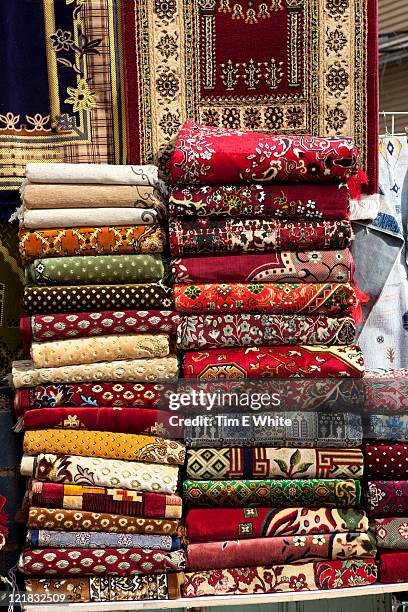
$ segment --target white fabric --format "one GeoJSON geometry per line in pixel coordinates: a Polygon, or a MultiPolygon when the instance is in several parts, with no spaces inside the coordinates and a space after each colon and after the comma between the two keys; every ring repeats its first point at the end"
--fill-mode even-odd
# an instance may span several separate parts
{"type": "Polygon", "coordinates": [[[34,163],[26,165],[26,178],[32,182],[47,183],[106,184],[139,185],[149,185],[157,188],[161,182],[158,177],[158,168],[153,165],[124,165],[90,164],[48,163],[34,163]]]}
{"type": "Polygon", "coordinates": [[[374,194],[369,196],[365,195],[362,195],[360,200],[354,199],[350,199],[350,221],[365,220],[373,220],[377,215],[380,209],[380,194],[374,194]]]}
{"type": "Polygon", "coordinates": [[[75,227],[91,227],[123,225],[148,225],[159,224],[162,216],[155,209],[133,208],[89,208],[67,209],[33,209],[29,210],[22,208],[18,213],[22,226],[29,229],[37,229],[75,227]]]}
{"type": "MultiPolygon", "coordinates": [[[[404,328],[404,315],[408,310],[408,287],[406,257],[405,248],[403,248],[387,280],[379,298],[370,313],[358,341],[360,346],[363,351],[367,368],[408,368],[408,330],[404,328]]],[[[379,147],[380,189],[384,195],[381,199],[381,212],[386,218],[395,220],[399,226],[401,238],[406,229],[408,205],[408,146],[406,137],[393,137],[381,137],[379,147]]],[[[365,257],[381,258],[381,252],[373,253],[368,252],[365,257]]],[[[384,231],[388,230],[384,220],[384,231]]]]}

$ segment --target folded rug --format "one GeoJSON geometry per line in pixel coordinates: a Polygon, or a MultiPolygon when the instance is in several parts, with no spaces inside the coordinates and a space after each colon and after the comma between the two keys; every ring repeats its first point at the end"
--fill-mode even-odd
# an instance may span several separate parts
{"type": "Polygon", "coordinates": [[[162,253],[166,244],[166,236],[164,228],[157,225],[116,226],[108,227],[105,222],[96,228],[91,221],[91,227],[81,227],[28,230],[21,229],[19,233],[19,250],[22,261],[26,264],[40,257],[53,258],[61,256],[119,254],[150,253],[162,253]]]}
{"type": "Polygon", "coordinates": [[[364,448],[365,462],[365,476],[373,479],[377,478],[381,479],[408,480],[408,444],[394,444],[366,443],[364,448]]]}
{"type": "MultiPolygon", "coordinates": [[[[343,411],[347,413],[354,412],[358,418],[360,433],[360,445],[362,435],[361,412],[364,408],[364,379],[347,378],[341,379],[325,379],[292,378],[288,379],[263,379],[261,394],[258,380],[239,379],[229,380],[200,381],[199,389],[205,391],[204,400],[201,406],[201,415],[203,406],[211,409],[215,408],[223,412],[248,412],[248,408],[252,407],[255,411],[271,409],[275,410],[279,406],[289,412],[295,413],[299,411],[306,413],[323,410],[328,413],[343,411]],[[245,394],[246,398],[245,405],[238,394],[245,394]],[[261,400],[263,392],[267,394],[266,403],[261,400]],[[228,394],[227,401],[223,398],[228,394]],[[213,398],[210,403],[209,397],[213,398]]],[[[177,386],[177,392],[191,394],[192,390],[197,388],[191,380],[179,379],[177,386]]],[[[198,412],[197,408],[192,407],[192,411],[198,412]]],[[[319,435],[326,437],[325,432],[319,435]]]]}
{"type": "Polygon", "coordinates": [[[26,178],[30,181],[36,183],[101,184],[124,185],[142,185],[156,187],[162,185],[158,178],[158,167],[151,165],[121,165],[99,164],[43,163],[29,163],[26,167],[26,178]]]}
{"type": "Polygon", "coordinates": [[[113,381],[143,381],[176,380],[178,373],[178,361],[175,355],[161,358],[127,360],[67,366],[52,368],[35,368],[33,361],[17,361],[12,363],[12,372],[13,384],[15,388],[35,386],[45,382],[54,383],[91,382],[108,380],[113,381]]]}
{"type": "Polygon", "coordinates": [[[76,313],[64,314],[35,315],[31,317],[20,317],[20,328],[25,346],[29,346],[33,341],[40,342],[84,337],[88,338],[107,335],[143,333],[162,333],[175,334],[181,318],[177,312],[166,310],[107,310],[100,312],[76,313]]]}
{"type": "MultiPolygon", "coordinates": [[[[65,517],[65,510],[82,510],[90,513],[95,512],[107,513],[111,515],[121,515],[145,518],[152,518],[179,519],[182,514],[182,499],[176,495],[169,495],[157,493],[139,492],[115,488],[93,487],[91,482],[84,486],[75,484],[62,484],[49,482],[31,481],[28,488],[30,505],[41,507],[53,509],[62,509],[61,520],[72,520],[71,516],[65,517]]],[[[136,527],[138,523],[132,522],[120,516],[116,516],[115,520],[104,522],[103,518],[93,519],[89,525],[83,522],[90,517],[81,517],[75,518],[75,520],[81,521],[78,525],[81,530],[92,527],[92,530],[96,530],[95,525],[100,524],[103,528],[116,523],[119,528],[127,527],[131,526],[135,533],[139,532],[136,527]]],[[[163,533],[145,525],[141,532],[163,533]]],[[[55,524],[44,523],[39,528],[57,529],[55,524]]],[[[175,533],[168,528],[162,532],[171,534],[175,533]]],[[[67,522],[66,527],[72,530],[74,526],[67,522]]],[[[47,515],[44,520],[50,520],[47,515]]],[[[61,510],[55,510],[56,514],[61,510]]],[[[59,518],[55,516],[55,522],[59,518]]],[[[40,521],[41,517],[36,520],[40,521]]]]}
{"type": "Polygon", "coordinates": [[[110,362],[122,360],[144,359],[158,357],[167,357],[170,353],[170,337],[166,334],[136,334],[134,335],[115,335],[86,338],[81,338],[58,340],[54,340],[50,342],[33,342],[31,346],[31,358],[36,368],[54,368],[72,365],[90,364],[100,362],[110,362]]]}
{"type": "Polygon", "coordinates": [[[374,518],[408,516],[408,481],[372,480],[367,483],[365,491],[365,506],[370,517],[374,518]]]}
{"type": "Polygon", "coordinates": [[[284,219],[297,221],[304,219],[309,221],[330,220],[341,220],[349,217],[349,193],[346,185],[322,184],[317,186],[292,184],[283,186],[255,184],[233,185],[201,186],[188,186],[176,187],[171,190],[168,207],[169,215],[173,217],[195,217],[218,216],[268,218],[284,219]]]}
{"type": "Polygon", "coordinates": [[[175,573],[171,574],[152,574],[127,577],[126,576],[118,577],[113,576],[101,577],[95,576],[76,578],[30,578],[24,581],[27,592],[42,600],[42,596],[47,600],[50,595],[54,602],[73,603],[83,603],[90,602],[163,600],[176,599],[180,597],[180,590],[181,574],[175,573]]]}
{"type": "Polygon", "coordinates": [[[383,412],[386,414],[389,412],[398,412],[405,413],[408,409],[408,369],[385,369],[367,370],[364,381],[365,393],[366,397],[365,404],[365,410],[368,412],[383,412]]]}
{"type": "Polygon", "coordinates": [[[354,269],[354,262],[349,248],[342,250],[286,251],[267,253],[248,253],[218,256],[196,256],[171,259],[171,272],[174,283],[220,283],[293,282],[297,283],[338,282],[346,283],[353,281],[354,269]]]}
{"type": "Polygon", "coordinates": [[[294,345],[298,344],[311,345],[345,345],[353,343],[355,336],[355,324],[352,317],[329,317],[325,315],[316,316],[294,315],[246,314],[222,314],[214,315],[207,314],[203,315],[190,315],[181,317],[177,333],[177,345],[181,350],[197,349],[243,347],[253,346],[294,345]]]}
{"type": "Polygon", "coordinates": [[[364,356],[358,346],[300,346],[262,347],[223,349],[211,349],[207,351],[194,351],[186,352],[183,357],[183,374],[185,378],[196,378],[202,380],[252,378],[323,377],[364,377],[364,356]]]}
{"type": "Polygon", "coordinates": [[[133,255],[124,255],[84,256],[37,259],[25,269],[25,275],[26,283],[31,283],[39,285],[66,285],[119,284],[146,283],[159,281],[164,279],[166,275],[165,264],[160,254],[135,254],[133,255]]]}
{"type": "Polygon", "coordinates": [[[78,312],[99,310],[104,311],[108,308],[113,309],[138,309],[173,308],[173,289],[158,283],[149,284],[99,285],[64,286],[28,286],[24,288],[23,305],[25,313],[29,315],[78,312]]]}
{"type": "Polygon", "coordinates": [[[400,550],[402,551],[379,551],[378,560],[378,581],[384,583],[389,583],[408,582],[408,551],[400,550]]]}
{"type": "Polygon", "coordinates": [[[173,219],[169,221],[169,243],[172,256],[212,254],[235,253],[265,251],[295,251],[317,249],[346,249],[350,244],[353,236],[350,221],[292,222],[284,222],[256,219],[208,219],[183,220],[173,219]]]}
{"type": "Polygon", "coordinates": [[[266,565],[275,564],[294,563],[306,560],[317,560],[322,559],[329,560],[374,557],[377,553],[374,536],[367,533],[349,533],[344,533],[286,536],[256,539],[236,540],[190,544],[187,548],[187,566],[189,570],[197,571],[201,570],[256,566],[258,564],[266,565]]]}
{"type": "MultiPolygon", "coordinates": [[[[297,313],[312,314],[347,314],[353,312],[358,303],[354,288],[349,284],[325,283],[321,284],[271,283],[262,283],[251,284],[231,283],[229,284],[201,284],[195,285],[175,284],[174,289],[174,298],[176,310],[183,313],[204,313],[223,312],[228,314],[235,313],[259,312],[271,314],[293,314],[297,313]]],[[[25,293],[25,305],[27,301],[25,293]]]]}
{"type": "Polygon", "coordinates": [[[317,561],[306,563],[290,564],[266,567],[239,568],[185,573],[184,578],[183,596],[187,597],[262,594],[293,591],[295,592],[361,586],[372,584],[376,582],[377,574],[377,568],[374,557],[370,559],[357,559],[338,561],[317,561]]]}
{"type": "Polygon", "coordinates": [[[179,133],[169,165],[172,182],[180,184],[208,184],[212,185],[261,182],[261,183],[298,182],[307,183],[342,182],[357,173],[358,152],[351,139],[331,138],[322,138],[306,136],[277,136],[249,131],[239,131],[214,127],[208,127],[189,121],[184,124],[179,133]]]}
{"type": "MultiPolygon", "coordinates": [[[[199,419],[198,422],[184,424],[185,440],[189,447],[198,448],[206,447],[221,448],[232,446],[245,447],[260,447],[271,446],[296,448],[311,447],[333,448],[356,447],[361,446],[363,433],[360,415],[347,412],[327,412],[303,411],[297,412],[287,411],[279,413],[283,420],[278,422],[274,419],[274,413],[268,412],[256,412],[263,407],[258,405],[255,412],[221,412],[216,415],[206,415],[206,419],[199,419]]],[[[259,382],[256,383],[259,391],[259,382]]],[[[262,384],[264,390],[264,380],[262,384]]]]}
{"type": "Polygon", "coordinates": [[[38,548],[23,551],[18,562],[18,568],[22,573],[30,575],[107,575],[126,576],[138,574],[154,574],[162,572],[172,572],[181,570],[185,568],[185,554],[183,550],[169,552],[144,549],[125,548],[86,549],[80,548],[38,548]]]}
{"type": "Polygon", "coordinates": [[[310,480],[247,480],[218,481],[212,480],[203,481],[183,480],[183,501],[191,506],[239,506],[255,504],[269,506],[297,506],[302,505],[316,507],[325,506],[344,507],[360,505],[360,482],[355,480],[322,479],[310,480]]]}
{"type": "Polygon", "coordinates": [[[407,517],[399,518],[385,518],[375,519],[375,534],[378,548],[403,549],[408,549],[408,514],[407,517]]]}
{"type": "Polygon", "coordinates": [[[323,508],[313,509],[306,507],[278,508],[248,507],[244,508],[217,508],[189,509],[186,518],[186,523],[188,538],[191,542],[204,542],[259,538],[270,538],[279,536],[314,535],[333,533],[364,532],[368,531],[369,523],[364,511],[352,508],[323,508]]]}
{"type": "Polygon", "coordinates": [[[169,437],[175,439],[183,438],[183,425],[173,424],[172,413],[159,410],[144,408],[135,408],[107,407],[103,408],[95,407],[87,407],[73,408],[67,407],[65,408],[54,408],[50,410],[38,409],[30,410],[25,413],[23,418],[24,430],[40,430],[52,428],[74,430],[87,430],[103,432],[117,432],[123,434],[158,434],[163,437],[169,437]]]}
{"type": "Polygon", "coordinates": [[[168,410],[169,395],[174,391],[172,384],[116,382],[98,382],[84,384],[77,383],[67,384],[42,384],[28,388],[16,389],[14,399],[14,408],[17,416],[21,415],[30,410],[37,409],[63,407],[133,407],[154,408],[161,407],[168,410]]]}
{"type": "Polygon", "coordinates": [[[96,457],[106,459],[122,459],[126,461],[141,461],[150,463],[184,465],[186,451],[184,445],[172,440],[168,440],[160,437],[125,433],[115,433],[107,431],[94,431],[63,429],[42,429],[25,432],[23,444],[23,452],[28,455],[38,455],[42,453],[69,454],[84,457],[96,457]]]}
{"type": "Polygon", "coordinates": [[[403,413],[406,409],[403,404],[397,407],[398,412],[403,414],[371,414],[367,415],[364,421],[365,437],[372,440],[398,442],[396,441],[406,442],[408,439],[408,415],[403,413]]]}
{"type": "MultiPolygon", "coordinates": [[[[22,198],[24,206],[28,209],[52,209],[81,208],[152,208],[165,215],[166,207],[163,196],[154,187],[141,185],[114,185],[92,184],[83,185],[79,184],[45,184],[27,183],[22,190],[22,198]]],[[[319,212],[321,207],[327,206],[327,201],[333,198],[333,206],[334,210],[340,207],[344,197],[345,190],[337,189],[337,191],[333,191],[320,195],[314,208],[319,212]],[[321,198],[323,204],[319,206],[321,198]]],[[[315,193],[320,194],[321,188],[317,193],[315,188],[315,193]]],[[[301,201],[307,201],[305,197],[301,201]]],[[[292,196],[295,200],[297,195],[292,196]]],[[[302,198],[302,194],[297,197],[302,198]]]]}
{"type": "MultiPolygon", "coordinates": [[[[116,514],[74,510],[30,507],[27,525],[29,529],[41,529],[50,530],[79,532],[97,531],[109,533],[178,535],[182,530],[179,520],[165,519],[142,518],[116,514]]],[[[161,494],[151,494],[160,496],[161,494]]]]}
{"type": "Polygon", "coordinates": [[[180,538],[164,535],[132,534],[124,532],[122,533],[100,532],[84,531],[80,532],[40,530],[34,530],[30,529],[26,535],[26,546],[32,548],[87,548],[91,549],[96,548],[119,548],[156,549],[170,551],[180,550],[181,546],[180,538]]]}
{"type": "Polygon", "coordinates": [[[250,448],[231,447],[219,449],[211,448],[191,449],[187,451],[187,460],[186,469],[188,478],[200,480],[214,479],[265,478],[306,478],[336,478],[357,479],[362,478],[364,465],[363,454],[360,449],[335,449],[303,448],[298,449],[282,448],[250,448]]]}
{"type": "MultiPolygon", "coordinates": [[[[147,464],[140,462],[126,461],[111,459],[83,457],[71,455],[42,454],[35,457],[23,455],[21,463],[21,474],[35,479],[65,484],[75,484],[96,487],[122,488],[134,491],[143,491],[170,494],[175,493],[177,485],[179,470],[178,466],[168,465],[147,464]]],[[[92,510],[98,510],[98,508],[88,508],[92,510]]]]}
{"type": "Polygon", "coordinates": [[[66,228],[71,228],[75,226],[85,227],[92,226],[123,225],[151,225],[160,223],[162,219],[161,213],[154,209],[148,208],[78,208],[74,209],[70,208],[66,209],[24,209],[21,211],[22,217],[21,227],[29,229],[66,228]]]}

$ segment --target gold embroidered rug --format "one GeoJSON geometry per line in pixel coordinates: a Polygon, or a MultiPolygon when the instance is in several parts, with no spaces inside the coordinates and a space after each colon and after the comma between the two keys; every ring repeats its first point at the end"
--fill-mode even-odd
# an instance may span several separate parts
{"type": "Polygon", "coordinates": [[[361,152],[363,164],[369,175],[371,192],[377,181],[377,34],[375,1],[366,0],[124,0],[122,9],[129,158],[130,163],[166,162],[181,124],[188,118],[207,125],[257,130],[281,134],[308,133],[315,135],[340,135],[353,137],[361,152]]]}

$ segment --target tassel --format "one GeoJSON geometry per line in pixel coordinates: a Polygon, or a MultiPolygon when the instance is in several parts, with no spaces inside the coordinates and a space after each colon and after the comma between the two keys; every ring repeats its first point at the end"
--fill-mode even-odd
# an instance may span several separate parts
{"type": "Polygon", "coordinates": [[[4,384],[4,385],[12,388],[13,389],[14,389],[12,372],[8,374],[0,381],[4,384]]]}
{"type": "Polygon", "coordinates": [[[8,573],[8,577],[4,580],[11,586],[11,591],[9,603],[8,608],[8,612],[12,612],[15,610],[14,603],[19,598],[18,596],[20,592],[17,582],[16,573],[18,569],[18,565],[16,565],[10,569],[8,573]]]}
{"type": "Polygon", "coordinates": [[[20,187],[19,191],[20,195],[22,201],[24,197],[25,190],[27,186],[30,182],[28,179],[24,179],[20,186],[20,187]]]}
{"type": "Polygon", "coordinates": [[[13,431],[16,433],[20,433],[23,431],[24,427],[24,416],[22,415],[20,416],[19,416],[16,423],[13,428],[13,431]]]}
{"type": "Polygon", "coordinates": [[[348,184],[349,191],[351,199],[361,201],[361,195],[362,191],[361,186],[368,184],[368,178],[366,173],[359,167],[357,174],[349,179],[348,184]]]}
{"type": "Polygon", "coordinates": [[[21,226],[23,223],[24,217],[25,207],[26,206],[22,205],[16,209],[14,213],[10,216],[9,221],[10,222],[18,221],[21,226]]]}
{"type": "Polygon", "coordinates": [[[368,302],[370,298],[365,294],[354,284],[354,289],[356,294],[357,300],[357,304],[352,315],[357,326],[362,323],[363,323],[365,319],[363,314],[362,305],[363,304],[368,302]]]}

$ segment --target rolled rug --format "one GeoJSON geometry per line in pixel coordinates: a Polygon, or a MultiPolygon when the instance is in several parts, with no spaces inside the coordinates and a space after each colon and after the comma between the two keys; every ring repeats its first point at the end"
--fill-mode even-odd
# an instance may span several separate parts
{"type": "Polygon", "coordinates": [[[223,254],[266,251],[306,251],[324,249],[345,249],[350,246],[353,236],[350,222],[346,220],[338,221],[302,222],[284,222],[261,219],[235,219],[229,218],[223,219],[201,218],[192,220],[170,219],[169,224],[169,243],[171,255],[175,257],[190,255],[223,254]]]}
{"type": "Polygon", "coordinates": [[[240,540],[229,540],[221,542],[211,542],[191,544],[187,547],[187,568],[194,571],[240,567],[250,567],[258,564],[265,565],[291,563],[308,560],[330,560],[360,558],[373,558],[377,553],[374,535],[367,533],[348,533],[321,534],[300,536],[283,536],[267,538],[240,540]]]}
{"type": "Polygon", "coordinates": [[[82,256],[145,253],[163,253],[166,243],[166,234],[164,229],[157,224],[149,225],[106,226],[105,222],[96,228],[92,221],[90,227],[53,228],[49,229],[28,230],[20,229],[19,236],[19,251],[23,263],[27,264],[39,258],[49,258],[73,256],[78,255],[82,256]]]}
{"type": "Polygon", "coordinates": [[[397,444],[366,443],[364,448],[365,462],[365,476],[372,479],[378,478],[382,480],[388,479],[399,480],[408,480],[408,444],[397,444]]]}
{"type": "Polygon", "coordinates": [[[171,262],[171,272],[174,283],[196,284],[225,283],[292,282],[296,283],[337,282],[345,283],[352,282],[354,274],[354,261],[349,249],[339,250],[283,251],[235,254],[230,255],[226,254],[211,256],[196,256],[173,258],[171,262]]]}
{"type": "MultiPolygon", "coordinates": [[[[83,511],[75,509],[35,507],[31,505],[27,522],[27,528],[37,530],[44,530],[80,532],[92,530],[93,532],[139,534],[151,534],[175,536],[182,533],[182,528],[179,520],[162,518],[156,519],[143,516],[142,518],[128,515],[121,515],[104,512],[83,511]]],[[[181,517],[182,509],[180,504],[179,509],[179,518],[181,517]]],[[[53,483],[36,483],[36,486],[40,484],[49,485],[53,483]]],[[[151,495],[160,497],[160,494],[149,494],[151,495]]],[[[177,507],[173,506],[175,516],[177,507]]],[[[143,500],[138,504],[143,506],[143,500]]]]}
{"type": "MultiPolygon", "coordinates": [[[[305,414],[312,412],[322,415],[324,410],[328,416],[333,412],[354,413],[358,419],[360,431],[360,446],[362,437],[361,412],[364,408],[364,379],[347,378],[341,379],[322,379],[293,378],[289,379],[263,379],[262,391],[268,395],[266,404],[262,402],[258,381],[245,379],[205,381],[200,383],[200,389],[213,398],[214,403],[202,402],[208,407],[214,407],[223,412],[248,412],[248,407],[260,410],[279,407],[284,408],[286,412],[295,412],[300,411],[305,414]],[[245,406],[238,399],[237,393],[247,394],[248,402],[245,406]],[[227,401],[223,399],[226,394],[231,398],[227,401]]],[[[177,391],[191,393],[194,388],[195,383],[190,380],[179,379],[177,391]]]]}
{"type": "MultiPolygon", "coordinates": [[[[345,447],[350,448],[361,446],[363,434],[361,419],[360,415],[349,412],[326,412],[320,411],[298,412],[288,411],[280,412],[278,420],[272,412],[258,412],[263,406],[257,404],[253,406],[257,412],[218,412],[214,415],[206,415],[190,422],[184,421],[185,440],[187,445],[192,448],[201,448],[205,447],[222,448],[235,446],[240,447],[272,447],[308,448],[313,447],[341,449],[345,447]]],[[[256,388],[259,389],[259,381],[256,388]]]]}
{"type": "Polygon", "coordinates": [[[351,284],[325,283],[306,284],[292,283],[258,283],[254,284],[230,283],[228,284],[199,284],[195,285],[175,284],[174,289],[174,299],[176,311],[187,314],[202,313],[214,314],[223,312],[229,314],[255,313],[259,312],[265,314],[298,314],[339,315],[353,313],[358,304],[357,294],[351,284]]]}
{"type": "Polygon", "coordinates": [[[81,312],[88,311],[104,311],[108,308],[117,309],[144,309],[173,308],[173,289],[158,283],[141,284],[100,285],[58,286],[26,286],[23,295],[23,307],[26,315],[81,312]]]}
{"type": "Polygon", "coordinates": [[[398,442],[406,442],[408,439],[408,414],[403,412],[406,410],[403,403],[398,406],[397,410],[399,414],[367,414],[364,421],[365,433],[365,437],[374,441],[378,441],[378,445],[381,445],[381,441],[398,442]]]}
{"type": "Polygon", "coordinates": [[[343,345],[352,344],[355,339],[355,324],[352,317],[331,317],[324,315],[316,316],[294,315],[251,314],[219,314],[187,315],[180,318],[177,334],[177,346],[183,350],[257,346],[294,345],[298,344],[309,345],[343,345]]]}
{"type": "MultiPolygon", "coordinates": [[[[31,505],[43,508],[85,511],[87,512],[108,513],[145,518],[156,518],[176,519],[180,518],[182,513],[182,500],[179,496],[171,494],[162,494],[158,492],[135,491],[113,487],[109,488],[102,485],[94,486],[90,483],[81,484],[69,484],[50,482],[30,481],[28,487],[28,497],[31,505]]],[[[129,522],[120,522],[120,515],[117,519],[119,525],[129,525],[129,522]]],[[[98,519],[98,523],[103,523],[102,519],[98,519]]],[[[106,526],[113,523],[113,518],[106,526]]],[[[86,526],[81,523],[81,530],[86,526]]],[[[151,529],[152,533],[157,533],[155,530],[151,529]]],[[[173,468],[170,473],[175,473],[173,468]]],[[[93,530],[95,525],[91,523],[93,530]]],[[[41,528],[46,528],[43,524],[41,528]]]]}
{"type": "Polygon", "coordinates": [[[57,163],[29,163],[26,167],[26,176],[27,180],[34,183],[91,184],[134,185],[158,187],[162,185],[158,177],[158,167],[151,165],[117,165],[89,163],[85,164],[57,163]]]}
{"type": "Polygon", "coordinates": [[[378,580],[382,583],[391,583],[408,582],[408,551],[400,550],[402,551],[379,551],[378,560],[378,580]]]}
{"type": "Polygon", "coordinates": [[[24,414],[23,425],[25,430],[42,430],[50,428],[110,432],[117,432],[123,434],[155,434],[159,432],[161,437],[169,437],[175,439],[183,438],[184,427],[174,423],[171,412],[145,408],[136,408],[130,409],[118,407],[82,407],[78,408],[66,407],[64,408],[54,408],[50,410],[38,409],[29,410],[24,414]]]}
{"type": "Polygon", "coordinates": [[[109,335],[122,334],[149,333],[167,333],[175,336],[181,317],[177,312],[169,310],[106,310],[100,312],[66,313],[42,315],[38,314],[28,317],[20,317],[20,329],[26,346],[30,346],[31,342],[44,342],[52,340],[61,340],[77,338],[89,338],[109,335]]]}
{"type": "Polygon", "coordinates": [[[160,551],[145,549],[123,548],[84,549],[80,548],[36,548],[23,551],[18,562],[18,568],[22,573],[30,575],[76,575],[125,576],[141,574],[155,574],[163,572],[173,572],[185,569],[185,554],[183,550],[171,551],[160,551]]]}
{"type": "MultiPolygon", "coordinates": [[[[365,411],[368,413],[385,413],[383,414],[398,412],[402,414],[406,413],[408,409],[408,369],[385,369],[371,369],[367,370],[364,380],[365,394],[365,411]]],[[[397,421],[397,430],[399,429],[399,425],[397,421]]]]}
{"type": "Polygon", "coordinates": [[[184,577],[183,596],[188,597],[252,594],[298,591],[311,591],[321,589],[330,589],[368,585],[376,582],[377,570],[375,559],[358,559],[338,561],[317,561],[305,563],[279,565],[275,566],[227,569],[185,573],[184,577]]]}
{"type": "Polygon", "coordinates": [[[216,479],[223,480],[245,478],[284,478],[288,479],[309,478],[341,478],[358,479],[363,477],[364,461],[361,449],[277,448],[264,447],[254,448],[229,447],[220,449],[210,448],[202,448],[197,450],[189,449],[187,453],[186,473],[188,478],[199,480],[216,479]]]}
{"type": "Polygon", "coordinates": [[[302,183],[343,182],[358,172],[358,152],[351,139],[333,138],[324,138],[305,136],[279,136],[249,131],[235,131],[230,129],[204,126],[188,120],[180,129],[169,164],[171,181],[176,184],[187,185],[217,185],[261,182],[262,184],[286,182],[291,183],[302,183]]]}
{"type": "Polygon", "coordinates": [[[29,229],[66,228],[71,228],[76,226],[85,227],[89,226],[126,225],[149,225],[158,224],[163,220],[161,213],[152,208],[131,208],[92,208],[60,209],[21,209],[22,220],[21,227],[29,229]]]}
{"type": "Polygon", "coordinates": [[[158,493],[171,494],[175,493],[177,487],[179,471],[178,466],[169,465],[147,464],[139,462],[69,455],[57,455],[49,453],[44,453],[34,456],[23,455],[21,463],[21,475],[40,480],[66,484],[84,485],[94,487],[103,487],[127,489],[134,491],[144,491],[158,493]]]}
{"type": "Polygon", "coordinates": [[[408,481],[378,480],[368,480],[365,490],[365,506],[370,517],[374,518],[408,516],[408,481]]]}
{"type": "Polygon", "coordinates": [[[228,506],[237,507],[245,505],[284,506],[297,506],[302,505],[314,507],[327,506],[340,508],[359,505],[361,494],[360,482],[355,480],[322,479],[298,480],[272,480],[268,479],[256,480],[244,479],[246,480],[209,480],[205,481],[189,480],[183,480],[183,499],[190,507],[199,506],[228,506]]]}
{"type": "Polygon", "coordinates": [[[165,383],[103,382],[52,384],[46,382],[29,388],[15,389],[14,404],[15,414],[19,416],[30,410],[37,409],[65,407],[122,407],[155,408],[160,407],[167,410],[170,395],[174,390],[173,384],[165,383]]]}
{"type": "MultiPolygon", "coordinates": [[[[24,206],[28,209],[41,209],[92,208],[149,208],[154,209],[161,213],[166,215],[166,208],[162,194],[154,187],[142,185],[119,185],[89,184],[85,185],[79,184],[51,184],[27,183],[22,190],[22,199],[24,206]]],[[[340,189],[338,193],[331,193],[321,199],[325,200],[329,197],[336,197],[336,202],[341,203],[343,194],[340,189]]]]}
{"type": "Polygon", "coordinates": [[[25,432],[23,443],[23,452],[28,455],[38,455],[42,453],[68,454],[77,455],[81,457],[96,457],[106,459],[122,459],[126,461],[144,461],[149,463],[183,465],[185,460],[185,446],[178,442],[155,436],[149,436],[140,434],[118,433],[107,431],[94,431],[63,429],[39,429],[25,432]]]}
{"type": "Polygon", "coordinates": [[[178,599],[180,595],[180,586],[183,573],[171,573],[169,574],[153,574],[124,577],[106,576],[102,577],[94,576],[84,576],[80,578],[71,577],[65,578],[30,578],[25,581],[25,587],[28,593],[38,597],[51,597],[54,602],[73,603],[103,602],[110,601],[133,601],[178,599]]]}
{"type": "Polygon", "coordinates": [[[33,361],[18,361],[12,363],[12,372],[13,384],[15,388],[30,387],[44,383],[62,383],[93,382],[106,380],[127,382],[132,381],[163,381],[176,380],[178,373],[178,361],[175,355],[161,358],[139,359],[66,366],[51,368],[35,368],[33,361]]]}
{"type": "Polygon", "coordinates": [[[135,334],[133,335],[115,335],[86,338],[81,338],[58,340],[54,340],[50,342],[33,342],[30,350],[33,363],[36,368],[54,368],[66,366],[125,360],[142,359],[166,357],[170,354],[170,337],[166,334],[135,334]]]}
{"type": "Polygon", "coordinates": [[[188,351],[184,353],[182,365],[184,378],[204,380],[256,378],[279,378],[302,377],[316,378],[333,377],[349,377],[360,378],[364,377],[364,358],[360,348],[354,345],[348,346],[300,346],[259,347],[223,349],[211,349],[207,351],[188,351]]]}
{"type": "Polygon", "coordinates": [[[167,274],[164,260],[160,254],[133,254],[131,255],[117,255],[62,257],[39,259],[34,260],[25,270],[25,276],[26,282],[38,285],[79,285],[84,284],[89,285],[147,283],[164,280],[167,274]]]}
{"type": "Polygon", "coordinates": [[[375,534],[378,548],[383,549],[408,549],[408,513],[406,517],[384,518],[375,519],[374,523],[375,525],[375,534]]]}
{"type": "Polygon", "coordinates": [[[349,212],[349,192],[346,184],[322,184],[317,186],[292,184],[284,185],[266,185],[257,183],[245,185],[218,185],[214,186],[206,185],[201,186],[187,185],[171,188],[168,207],[170,217],[198,217],[217,216],[271,218],[290,220],[340,220],[348,218],[349,212]]]}
{"type": "Polygon", "coordinates": [[[323,507],[314,509],[307,507],[275,508],[257,507],[229,508],[220,508],[193,508],[188,511],[186,518],[186,524],[188,539],[192,542],[205,542],[279,537],[284,536],[330,534],[354,532],[367,532],[369,528],[368,519],[364,511],[352,508],[331,508],[323,507]]]}
{"type": "Polygon", "coordinates": [[[164,535],[133,534],[125,533],[97,532],[88,531],[76,532],[41,530],[29,530],[26,535],[26,546],[32,548],[77,548],[92,549],[97,548],[101,549],[106,548],[128,548],[172,551],[179,550],[181,546],[180,538],[164,535]]]}

